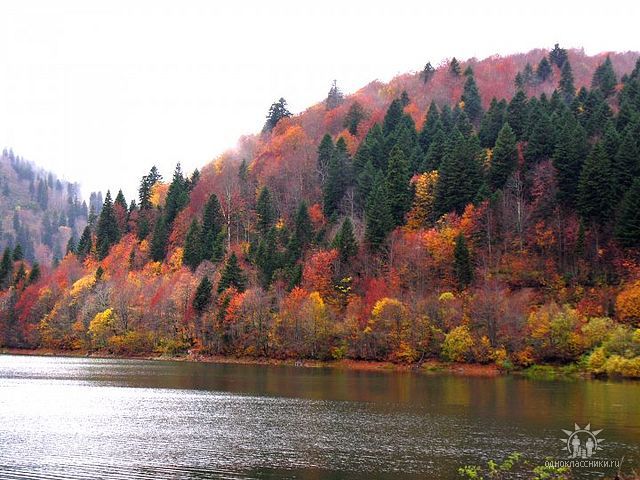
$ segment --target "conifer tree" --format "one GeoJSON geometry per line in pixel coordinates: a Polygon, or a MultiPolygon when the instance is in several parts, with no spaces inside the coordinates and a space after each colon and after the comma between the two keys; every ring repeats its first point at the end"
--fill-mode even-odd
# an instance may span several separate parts
{"type": "Polygon", "coordinates": [[[395,129],[398,125],[403,115],[403,108],[402,103],[400,99],[394,99],[388,108],[384,118],[383,125],[383,132],[385,136],[390,135],[395,129]]]}
{"type": "Polygon", "coordinates": [[[426,172],[439,169],[446,152],[447,141],[446,136],[442,129],[438,129],[431,140],[430,145],[421,168],[421,171],[426,172]]]}
{"type": "Polygon", "coordinates": [[[461,74],[461,69],[460,65],[458,61],[455,57],[453,57],[449,65],[449,73],[453,76],[458,78],[461,74]]]}
{"type": "Polygon", "coordinates": [[[4,288],[11,277],[13,272],[13,262],[11,250],[7,246],[3,253],[2,259],[0,262],[0,288],[4,288]]]}
{"type": "Polygon", "coordinates": [[[275,210],[272,201],[270,191],[265,185],[259,192],[256,204],[256,211],[258,219],[257,223],[257,227],[260,234],[264,235],[268,232],[275,222],[275,210]]]}
{"type": "Polygon", "coordinates": [[[565,49],[559,47],[559,43],[556,43],[553,50],[549,54],[549,61],[553,64],[555,64],[558,68],[562,68],[568,58],[568,55],[565,49]]]}
{"type": "Polygon", "coordinates": [[[91,252],[93,247],[92,241],[91,228],[87,225],[84,230],[78,243],[77,249],[76,253],[80,260],[84,260],[91,252]]]}
{"type": "Polygon", "coordinates": [[[246,280],[242,271],[238,263],[238,260],[236,255],[233,251],[228,259],[222,272],[217,291],[221,293],[228,288],[233,287],[240,292],[245,291],[246,280]]]}
{"type": "Polygon", "coordinates": [[[610,161],[602,145],[598,143],[593,148],[591,153],[587,158],[579,178],[577,203],[580,214],[586,219],[601,224],[606,223],[609,219],[613,204],[613,182],[610,161]]]}
{"type": "Polygon", "coordinates": [[[505,184],[509,177],[517,167],[518,158],[518,154],[515,135],[508,123],[505,123],[499,134],[494,148],[488,175],[488,179],[490,186],[494,189],[501,189],[505,184]]]}
{"type": "Polygon", "coordinates": [[[610,96],[614,93],[617,82],[616,76],[609,56],[607,54],[606,60],[596,68],[593,76],[591,85],[592,89],[599,89],[603,96],[606,98],[610,96]]]}
{"type": "Polygon", "coordinates": [[[423,81],[425,84],[429,82],[435,73],[435,69],[432,65],[431,62],[427,62],[421,73],[421,77],[423,81]]]}
{"type": "Polygon", "coordinates": [[[165,205],[165,221],[167,226],[171,226],[178,213],[187,205],[189,198],[189,192],[182,172],[180,163],[178,163],[174,171],[173,178],[168,190],[165,205]]]}
{"type": "Polygon", "coordinates": [[[543,160],[550,158],[553,153],[555,145],[555,131],[550,118],[544,110],[539,104],[531,114],[531,130],[528,136],[528,140],[524,153],[527,164],[529,167],[543,160]],[[533,112],[537,110],[537,114],[533,112]]]}
{"type": "Polygon", "coordinates": [[[15,286],[19,286],[21,282],[25,281],[26,275],[26,271],[24,262],[20,262],[17,272],[15,274],[13,281],[13,285],[15,286]]]}
{"type": "Polygon", "coordinates": [[[482,147],[486,148],[490,148],[494,147],[496,141],[499,133],[505,122],[506,116],[507,104],[504,99],[498,102],[494,96],[491,102],[489,109],[483,117],[479,129],[478,134],[482,147]]]}
{"type": "Polygon", "coordinates": [[[570,208],[574,208],[575,204],[578,187],[579,173],[581,171],[583,162],[587,155],[588,151],[588,146],[586,133],[584,129],[575,119],[571,113],[567,112],[563,117],[562,123],[553,155],[553,164],[556,170],[557,188],[557,199],[561,205],[570,208]]]}
{"type": "Polygon", "coordinates": [[[618,149],[615,155],[615,160],[613,164],[613,174],[616,184],[616,191],[623,193],[630,187],[633,182],[640,174],[640,151],[637,144],[636,137],[632,129],[628,127],[624,133],[618,149]]]}
{"type": "Polygon", "coordinates": [[[325,134],[318,148],[318,154],[317,165],[320,176],[321,183],[324,184],[327,174],[327,172],[331,158],[333,154],[334,147],[332,139],[329,134],[325,134]]]}
{"type": "Polygon", "coordinates": [[[547,80],[551,78],[553,71],[551,65],[545,56],[540,61],[537,67],[536,72],[536,76],[539,82],[542,83],[546,82],[547,80]]]}
{"type": "Polygon", "coordinates": [[[295,218],[294,230],[288,245],[289,255],[291,264],[296,262],[301,256],[305,249],[311,242],[313,234],[313,228],[306,203],[307,202],[302,201],[297,210],[295,218]]]}
{"type": "Polygon", "coordinates": [[[640,248],[640,178],[636,178],[622,200],[619,217],[615,231],[615,235],[619,242],[625,247],[632,248],[640,248]]]}
{"type": "Polygon", "coordinates": [[[346,164],[348,155],[347,150],[346,143],[343,137],[340,137],[329,161],[327,172],[327,178],[323,190],[323,208],[325,215],[329,218],[338,213],[340,204],[345,193],[346,188],[347,168],[346,164]]]}
{"type": "Polygon", "coordinates": [[[16,261],[20,261],[24,259],[24,255],[23,250],[21,244],[18,243],[15,247],[13,251],[12,258],[14,262],[16,261]]]}
{"type": "Polygon", "coordinates": [[[153,261],[162,262],[165,258],[167,250],[168,230],[164,216],[160,216],[157,220],[155,225],[150,247],[150,254],[153,261]]]}
{"type": "Polygon", "coordinates": [[[269,287],[276,271],[281,265],[281,257],[278,251],[277,238],[275,227],[271,227],[267,234],[260,239],[255,256],[255,263],[259,271],[259,278],[262,285],[265,289],[269,287]]]}
{"type": "Polygon", "coordinates": [[[218,198],[215,194],[211,194],[204,208],[200,242],[202,251],[202,259],[217,262],[223,259],[224,253],[224,218],[218,198]]]}
{"type": "Polygon", "coordinates": [[[348,129],[349,133],[354,136],[358,135],[358,128],[360,124],[366,117],[366,113],[360,102],[356,101],[351,105],[346,115],[344,120],[343,127],[348,129]]]}
{"type": "Polygon", "coordinates": [[[410,172],[408,162],[403,151],[397,145],[391,150],[386,177],[386,190],[389,208],[394,227],[404,224],[404,216],[411,206],[410,172]]]}
{"type": "Polygon", "coordinates": [[[102,209],[98,221],[96,232],[96,244],[98,248],[98,254],[100,260],[106,257],[111,246],[118,242],[120,235],[111,197],[110,191],[107,191],[102,209]]]}
{"type": "Polygon", "coordinates": [[[287,103],[284,98],[280,98],[277,102],[274,102],[271,106],[267,115],[267,119],[265,124],[263,128],[263,133],[270,133],[277,124],[282,118],[289,117],[291,116],[291,112],[287,109],[287,103]]]}
{"type": "Polygon", "coordinates": [[[482,104],[481,99],[473,74],[467,75],[461,100],[464,102],[464,110],[472,124],[478,124],[482,115],[482,104]]]}
{"type": "Polygon", "coordinates": [[[575,92],[574,79],[570,63],[567,59],[562,65],[561,76],[558,86],[558,89],[562,96],[566,104],[570,104],[573,100],[575,96],[575,92]]]}
{"type": "Polygon", "coordinates": [[[346,217],[343,222],[340,229],[334,238],[332,245],[335,248],[337,248],[341,261],[346,263],[358,253],[358,244],[354,234],[353,224],[350,218],[346,217]]]}
{"type": "Polygon", "coordinates": [[[440,122],[438,108],[433,100],[430,105],[423,124],[423,127],[418,137],[418,141],[424,155],[427,153],[434,136],[437,130],[442,128],[440,122]]]}
{"type": "Polygon", "coordinates": [[[121,206],[125,212],[128,211],[128,207],[123,193],[121,189],[120,189],[114,201],[114,205],[116,204],[121,206]]]}
{"type": "Polygon", "coordinates": [[[66,251],[67,254],[71,253],[74,254],[76,253],[77,243],[76,239],[74,235],[72,235],[67,242],[66,251]]]}
{"type": "Polygon", "coordinates": [[[344,96],[340,90],[337,86],[337,82],[338,81],[334,80],[328,94],[327,98],[325,102],[326,108],[327,110],[331,110],[336,108],[344,102],[344,96]]]}
{"type": "Polygon", "coordinates": [[[393,227],[393,219],[388,201],[388,195],[385,180],[381,172],[377,172],[367,202],[365,213],[366,224],[365,231],[365,238],[370,248],[374,251],[379,250],[385,240],[387,235],[393,227]]]}
{"type": "Polygon", "coordinates": [[[200,315],[206,310],[209,305],[211,301],[212,291],[212,285],[208,277],[204,276],[198,286],[195,293],[192,304],[195,311],[200,315]]]}
{"type": "Polygon", "coordinates": [[[468,249],[464,235],[461,232],[456,238],[454,252],[454,274],[459,288],[463,289],[470,285],[473,279],[473,267],[471,262],[470,253],[468,249]]]}
{"type": "Polygon", "coordinates": [[[527,100],[525,93],[520,90],[513,97],[507,108],[507,116],[506,120],[513,130],[518,140],[523,140],[527,126],[527,119],[528,115],[527,100]]]}
{"type": "Polygon", "coordinates": [[[27,284],[30,285],[35,283],[40,279],[41,273],[40,267],[38,263],[34,263],[27,279],[27,284]]]}
{"type": "Polygon", "coordinates": [[[183,250],[183,263],[193,271],[198,267],[203,258],[202,247],[202,234],[200,226],[197,220],[194,219],[191,224],[185,238],[183,250]]]}

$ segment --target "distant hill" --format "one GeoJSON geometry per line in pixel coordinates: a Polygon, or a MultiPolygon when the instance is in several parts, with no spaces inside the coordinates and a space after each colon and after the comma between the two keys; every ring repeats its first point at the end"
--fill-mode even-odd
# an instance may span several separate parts
{"type": "Polygon", "coordinates": [[[12,248],[20,244],[28,261],[32,262],[36,261],[43,265],[51,265],[54,259],[62,259],[66,253],[67,243],[72,236],[78,237],[87,222],[88,211],[86,203],[81,202],[79,185],[61,180],[54,174],[39,168],[31,162],[22,158],[11,150],[5,148],[0,157],[0,251],[8,246],[12,248]]]}

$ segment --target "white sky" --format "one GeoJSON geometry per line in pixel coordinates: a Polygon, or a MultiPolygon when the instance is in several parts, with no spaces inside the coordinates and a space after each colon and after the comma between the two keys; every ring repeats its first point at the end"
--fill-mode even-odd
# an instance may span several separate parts
{"type": "Polygon", "coordinates": [[[565,47],[584,47],[589,54],[607,50],[640,50],[637,21],[640,16],[640,2],[624,2],[619,5],[585,1],[536,0],[532,1],[362,1],[330,0],[314,1],[177,1],[0,0],[0,147],[11,146],[15,152],[64,177],[81,183],[85,199],[90,191],[123,188],[128,199],[135,194],[139,178],[155,163],[167,179],[178,160],[189,173],[233,145],[241,134],[259,131],[270,103],[283,95],[295,113],[324,98],[334,77],[344,92],[352,92],[374,79],[388,80],[398,73],[420,69],[428,59],[435,65],[447,57],[467,58],[518,52],[560,43],[565,47]]]}

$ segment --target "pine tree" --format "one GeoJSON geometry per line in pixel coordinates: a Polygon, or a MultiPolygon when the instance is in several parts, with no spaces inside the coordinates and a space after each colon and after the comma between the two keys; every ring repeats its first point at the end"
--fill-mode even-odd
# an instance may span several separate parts
{"type": "Polygon", "coordinates": [[[200,226],[197,220],[194,219],[191,224],[185,238],[183,250],[183,263],[193,271],[196,269],[203,259],[202,246],[202,234],[200,226]]]}
{"type": "Polygon", "coordinates": [[[15,247],[13,251],[12,258],[14,262],[16,261],[20,261],[24,259],[24,255],[23,250],[21,244],[18,243],[15,247]]]}
{"type": "Polygon", "coordinates": [[[387,201],[392,220],[394,226],[398,226],[404,224],[404,217],[411,206],[410,172],[407,160],[403,151],[397,145],[391,150],[386,177],[386,185],[387,201]]]}
{"type": "Polygon", "coordinates": [[[434,136],[437,130],[442,128],[440,122],[440,117],[437,106],[433,100],[430,105],[423,124],[423,127],[418,137],[418,142],[424,155],[427,153],[434,136]]]}
{"type": "Polygon", "coordinates": [[[461,68],[459,63],[455,57],[453,57],[449,65],[449,73],[453,76],[458,78],[461,74],[461,68]]]}
{"type": "Polygon", "coordinates": [[[432,139],[421,168],[422,173],[439,169],[446,152],[447,141],[445,133],[442,129],[438,129],[432,139]]]}
{"type": "Polygon", "coordinates": [[[329,218],[338,213],[341,202],[346,190],[346,180],[347,174],[346,169],[347,155],[348,157],[346,143],[343,137],[340,137],[329,161],[327,172],[327,178],[323,190],[323,208],[325,215],[329,218]]]}
{"type": "Polygon", "coordinates": [[[518,140],[522,140],[524,137],[527,125],[528,110],[527,103],[527,99],[525,93],[521,91],[517,91],[507,108],[507,116],[506,120],[513,130],[518,140]]]}
{"type": "Polygon", "coordinates": [[[425,84],[429,82],[435,73],[435,69],[432,65],[431,62],[427,62],[421,73],[421,77],[423,81],[425,84]]]}
{"type": "Polygon", "coordinates": [[[529,140],[524,151],[524,156],[529,167],[552,156],[555,145],[555,131],[550,118],[541,106],[538,103],[532,110],[530,121],[530,131],[528,135],[529,140]]]}
{"type": "Polygon", "coordinates": [[[27,284],[30,285],[35,283],[40,279],[41,273],[40,267],[38,263],[34,263],[27,279],[27,284]]]}
{"type": "Polygon", "coordinates": [[[212,285],[208,277],[204,276],[198,286],[195,293],[192,304],[195,311],[200,315],[206,310],[209,305],[211,301],[212,293],[212,285]]]}
{"type": "Polygon", "coordinates": [[[348,216],[346,217],[342,224],[340,229],[334,238],[332,246],[338,249],[338,251],[341,261],[346,263],[358,253],[358,244],[353,231],[353,224],[348,216]]]}
{"type": "Polygon", "coordinates": [[[21,262],[15,275],[13,280],[13,284],[14,286],[18,286],[25,280],[26,276],[26,271],[24,262],[21,262]]]}
{"type": "Polygon", "coordinates": [[[189,198],[189,192],[182,172],[180,163],[178,163],[174,171],[173,178],[168,190],[165,205],[165,221],[167,226],[171,226],[177,215],[188,204],[189,198]]]}
{"type": "Polygon", "coordinates": [[[622,201],[621,205],[619,218],[615,230],[615,235],[622,246],[630,248],[636,248],[640,247],[640,208],[637,207],[640,205],[640,178],[636,178],[630,188],[626,193],[622,201]]]}
{"type": "Polygon", "coordinates": [[[215,194],[211,194],[204,208],[201,232],[201,238],[200,242],[202,251],[202,259],[214,262],[221,261],[224,256],[224,224],[225,220],[218,198],[215,194]]]}
{"type": "Polygon", "coordinates": [[[633,182],[640,174],[640,151],[637,144],[635,135],[632,129],[628,127],[624,133],[618,149],[615,155],[615,160],[613,164],[613,174],[616,185],[616,191],[623,193],[630,187],[633,182]]]}
{"type": "Polygon", "coordinates": [[[574,79],[570,63],[567,59],[562,65],[561,76],[558,86],[559,92],[561,93],[564,100],[566,104],[571,104],[575,96],[575,92],[574,79]]]}
{"type": "Polygon", "coordinates": [[[470,253],[468,249],[464,235],[461,232],[456,238],[454,252],[454,274],[460,289],[463,289],[470,285],[473,279],[473,266],[471,262],[470,253]]]}
{"type": "Polygon", "coordinates": [[[606,60],[596,68],[593,76],[591,85],[592,89],[599,89],[603,96],[606,98],[610,96],[614,93],[617,82],[616,76],[609,56],[607,54],[606,60]]]}
{"type": "Polygon", "coordinates": [[[608,222],[613,205],[613,185],[610,162],[602,145],[598,143],[594,147],[591,153],[587,158],[579,178],[577,203],[580,214],[586,219],[602,224],[608,222]]]}
{"type": "Polygon", "coordinates": [[[238,263],[238,260],[236,254],[232,252],[228,259],[222,272],[218,287],[217,292],[221,293],[228,288],[233,287],[240,292],[245,291],[246,280],[242,271],[238,263]]]}
{"type": "Polygon", "coordinates": [[[377,172],[367,202],[365,213],[366,224],[365,229],[365,238],[370,248],[374,251],[379,250],[385,240],[387,235],[393,227],[393,219],[388,201],[388,195],[385,180],[381,172],[377,172]]]}
{"type": "Polygon", "coordinates": [[[6,247],[3,253],[2,259],[0,262],[0,288],[4,288],[11,277],[13,272],[13,263],[12,254],[10,248],[6,247]]]}
{"type": "Polygon", "coordinates": [[[306,203],[304,201],[300,203],[295,218],[294,230],[288,245],[290,263],[294,263],[299,259],[306,248],[311,242],[313,234],[313,228],[306,203]]]}
{"type": "Polygon", "coordinates": [[[364,109],[361,104],[356,100],[351,106],[348,111],[345,117],[343,125],[344,128],[347,128],[350,134],[356,136],[358,133],[358,128],[360,124],[366,117],[366,113],[364,109]]]}
{"type": "Polygon", "coordinates": [[[168,230],[164,216],[160,216],[157,220],[155,225],[150,247],[150,254],[153,261],[162,262],[165,258],[167,251],[168,230]]]}
{"type": "Polygon", "coordinates": [[[270,191],[265,185],[260,191],[256,203],[256,211],[258,219],[257,224],[258,231],[261,235],[265,235],[271,228],[275,222],[275,210],[272,201],[270,191]]]}
{"type": "Polygon", "coordinates": [[[90,227],[87,225],[84,230],[78,243],[77,250],[77,256],[81,259],[79,260],[84,260],[87,256],[91,254],[93,246],[91,231],[90,227]]]}
{"type": "Polygon", "coordinates": [[[280,98],[277,102],[274,102],[271,106],[267,115],[267,120],[263,128],[263,133],[270,133],[277,124],[282,118],[289,117],[291,116],[291,112],[287,109],[287,103],[284,98],[280,98]]]}
{"type": "Polygon", "coordinates": [[[74,254],[76,253],[77,246],[77,242],[75,237],[73,234],[69,239],[67,243],[66,249],[66,253],[69,254],[69,253],[74,254]]]}
{"type": "Polygon", "coordinates": [[[558,68],[562,68],[568,58],[568,55],[565,49],[560,48],[558,43],[556,43],[553,50],[549,54],[549,61],[553,64],[555,64],[558,68]]]}
{"type": "Polygon", "coordinates": [[[96,232],[96,242],[98,249],[99,259],[102,259],[106,257],[111,246],[118,242],[120,235],[111,197],[110,191],[107,191],[102,209],[98,221],[96,232]]]}
{"type": "Polygon", "coordinates": [[[281,265],[281,257],[278,251],[277,238],[275,226],[273,227],[260,239],[255,256],[255,263],[258,268],[260,281],[262,285],[265,289],[269,287],[276,271],[281,265]]]}
{"type": "Polygon", "coordinates": [[[561,205],[572,209],[575,205],[578,186],[579,173],[582,169],[583,159],[587,156],[588,150],[588,146],[586,132],[572,114],[568,112],[563,116],[562,125],[560,129],[553,156],[553,164],[556,170],[557,188],[557,199],[561,205]]]}
{"type": "Polygon", "coordinates": [[[334,80],[328,94],[327,98],[325,102],[326,108],[327,110],[331,110],[336,108],[344,102],[344,96],[340,90],[337,86],[337,82],[338,81],[334,80]]]}
{"type": "Polygon", "coordinates": [[[505,122],[506,116],[507,104],[504,99],[498,102],[494,96],[491,102],[489,109],[483,117],[480,126],[478,134],[482,147],[486,148],[490,148],[494,147],[499,133],[505,122]]]}
{"type": "Polygon", "coordinates": [[[543,83],[550,79],[553,73],[551,65],[545,56],[540,61],[537,67],[536,72],[536,76],[539,82],[543,83]]]}
{"type": "Polygon", "coordinates": [[[399,123],[403,115],[403,108],[402,103],[400,99],[394,99],[388,108],[384,118],[383,125],[383,132],[385,136],[389,135],[395,130],[399,123]]]}
{"type": "Polygon", "coordinates": [[[139,199],[140,209],[143,210],[149,209],[152,206],[150,201],[152,190],[156,183],[160,182],[162,179],[162,177],[158,171],[157,167],[153,165],[148,175],[142,177],[139,188],[139,199]]]}
{"type": "Polygon", "coordinates": [[[120,205],[126,213],[127,210],[128,212],[128,207],[123,193],[121,189],[120,189],[115,199],[114,204],[115,205],[120,205]]]}
{"type": "Polygon", "coordinates": [[[494,148],[488,175],[488,180],[490,185],[494,190],[501,189],[505,184],[509,177],[517,167],[518,158],[518,154],[515,135],[508,123],[505,123],[499,134],[494,148]]]}
{"type": "Polygon", "coordinates": [[[333,154],[334,147],[332,139],[329,134],[325,134],[318,148],[318,152],[317,165],[320,176],[321,182],[324,184],[325,179],[327,175],[327,172],[330,161],[333,154]]]}

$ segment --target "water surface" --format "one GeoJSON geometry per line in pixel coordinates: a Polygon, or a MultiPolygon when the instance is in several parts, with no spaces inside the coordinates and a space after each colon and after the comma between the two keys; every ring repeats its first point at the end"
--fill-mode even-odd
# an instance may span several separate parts
{"type": "MultiPolygon", "coordinates": [[[[0,355],[0,479],[57,479],[166,479],[371,478],[455,478],[458,466],[502,458],[515,450],[541,462],[546,457],[562,458],[562,429],[572,429],[575,423],[604,429],[600,436],[606,439],[600,458],[628,458],[640,465],[640,383],[605,381],[539,381],[510,377],[486,378],[382,372],[368,372],[276,366],[226,365],[130,360],[16,356],[0,355]]],[[[598,473],[581,471],[579,478],[596,478],[598,473]]]]}

